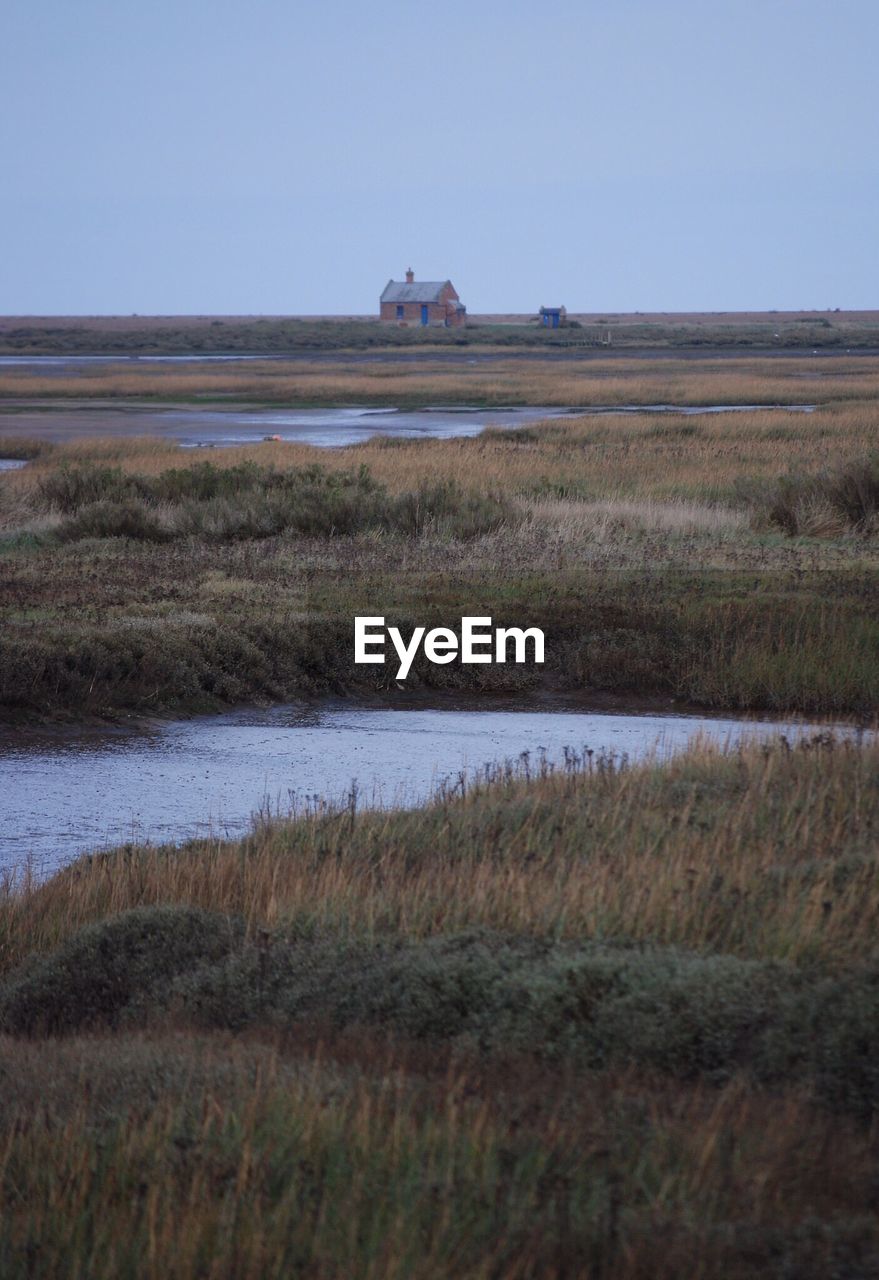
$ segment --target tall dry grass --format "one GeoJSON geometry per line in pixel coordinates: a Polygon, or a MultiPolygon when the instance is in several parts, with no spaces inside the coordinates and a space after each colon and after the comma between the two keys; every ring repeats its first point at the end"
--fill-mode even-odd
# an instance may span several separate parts
{"type": "Polygon", "coordinates": [[[130,364],[91,367],[86,371],[42,377],[26,367],[0,372],[0,398],[102,398],[219,399],[287,404],[456,404],[584,406],[592,405],[822,403],[875,398],[879,389],[879,358],[826,356],[819,360],[739,357],[697,362],[676,359],[575,357],[550,361],[537,359],[433,360],[426,355],[416,362],[365,363],[343,358],[318,363],[271,361],[217,368],[216,364],[146,365],[132,371],[130,364]]]}
{"type": "Polygon", "coordinates": [[[697,950],[834,967],[861,961],[876,950],[875,929],[879,913],[879,866],[874,835],[879,816],[879,745],[860,748],[817,744],[809,749],[755,746],[726,754],[701,746],[672,761],[618,771],[583,757],[577,769],[525,781],[520,777],[486,787],[472,786],[463,798],[442,797],[423,811],[309,813],[290,823],[262,822],[242,841],[203,840],[175,850],[141,847],[81,860],[46,883],[10,884],[0,915],[0,966],[6,971],[27,955],[50,950],[84,924],[138,906],[180,902],[244,917],[250,930],[281,927],[375,936],[388,933],[413,938],[476,927],[548,938],[623,938],[697,950]]]}
{"type": "MultiPolygon", "coordinates": [[[[248,1035],[193,1030],[181,1015],[139,1032],[122,1029],[62,1040],[0,1038],[4,1104],[0,1118],[0,1270],[4,1276],[174,1277],[357,1276],[406,1280],[531,1280],[556,1274],[644,1280],[849,1277],[869,1280],[879,1253],[875,1216],[875,1069],[857,1038],[874,1005],[879,748],[847,749],[824,740],[793,750],[783,744],[725,753],[700,748],[670,763],[620,771],[590,757],[553,776],[531,761],[532,778],[505,776],[409,813],[308,812],[292,823],[261,822],[244,842],[194,842],[180,850],[132,849],[80,860],[45,884],[11,888],[0,909],[3,972],[27,959],[18,989],[36,997],[40,954],[50,952],[61,987],[85,995],[95,979],[124,986],[134,953],[114,952],[109,939],[123,940],[133,906],[192,902],[247,918],[257,1009],[270,1007],[273,966],[286,938],[298,939],[297,963],[337,945],[338,963],[352,965],[352,942],[373,939],[375,955],[416,957],[418,938],[446,934],[448,962],[461,928],[482,928],[484,977],[498,979],[490,948],[522,948],[539,964],[578,943],[603,938],[610,968],[598,966],[573,1006],[582,1031],[613,990],[614,957],[633,956],[649,995],[650,956],[661,966],[664,946],[688,948],[690,979],[666,990],[662,1016],[635,998],[616,1032],[668,1041],[669,1059],[585,1068],[575,1058],[547,1057],[539,1041],[459,1045],[402,1032],[390,1018],[401,977],[366,1021],[333,1026],[310,1013],[248,1035]],[[836,980],[847,998],[809,1088],[796,1076],[798,1047],[808,1047],[809,1027],[749,1021],[743,970],[729,953],[764,962],[759,996],[771,1009],[775,982],[802,994],[836,980]],[[789,1072],[768,1086],[753,1076],[712,1070],[711,1032],[743,1016],[747,1034],[728,1043],[734,1059],[760,1036],[789,1072]],[[70,969],[57,947],[75,935],[82,967],[70,969]],[[78,930],[89,921],[104,922],[88,948],[78,930]]],[[[460,1002],[479,1008],[479,983],[444,986],[442,960],[419,991],[418,1019],[452,1020],[460,1002]]],[[[504,1012],[508,1035],[519,1017],[551,1018],[559,982],[524,986],[504,1012]]],[[[234,965],[213,997],[234,1001],[234,965]]],[[[363,975],[348,971],[352,993],[363,975]]]]}
{"type": "Polygon", "coordinates": [[[876,1246],[871,1143],[855,1125],[816,1112],[792,1091],[768,1095],[734,1082],[722,1090],[658,1083],[632,1073],[534,1076],[510,1063],[502,1072],[409,1055],[379,1038],[284,1048],[225,1039],[166,1035],[151,1038],[116,1036],[31,1046],[2,1041],[5,1105],[0,1123],[0,1187],[4,1204],[0,1259],[4,1277],[85,1275],[100,1280],[186,1280],[198,1276],[259,1280],[303,1274],[318,1280],[535,1280],[539,1277],[585,1276],[633,1280],[744,1280],[748,1276],[819,1278],[834,1274],[866,1280],[876,1246]]]}
{"type": "MultiPolygon", "coordinates": [[[[377,437],[358,446],[324,450],[303,444],[274,442],[210,450],[212,465],[229,468],[252,460],[286,469],[316,464],[342,471],[365,464],[374,478],[396,493],[415,490],[426,481],[452,481],[466,488],[532,498],[563,498],[593,502],[619,499],[742,505],[736,490],[741,481],[778,478],[795,468],[807,475],[865,455],[876,447],[879,413],[875,405],[826,408],[809,415],[769,411],[687,417],[648,414],[566,418],[508,430],[490,429],[473,438],[409,440],[377,437]]],[[[164,440],[136,438],[77,440],[56,448],[22,470],[5,474],[2,487],[9,507],[28,500],[43,477],[60,466],[93,463],[122,466],[127,472],[155,476],[172,467],[198,464],[205,456],[164,440]]]]}

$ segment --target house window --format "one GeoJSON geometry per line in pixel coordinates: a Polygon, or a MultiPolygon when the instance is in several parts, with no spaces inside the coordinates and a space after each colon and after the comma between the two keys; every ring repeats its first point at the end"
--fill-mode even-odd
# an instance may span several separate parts
{"type": "Polygon", "coordinates": [[[401,321],[404,317],[404,304],[397,304],[396,309],[396,318],[401,321]]]}

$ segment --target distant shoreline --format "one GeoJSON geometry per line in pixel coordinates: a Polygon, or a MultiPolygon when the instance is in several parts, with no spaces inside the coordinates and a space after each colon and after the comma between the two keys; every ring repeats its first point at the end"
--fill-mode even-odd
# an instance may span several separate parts
{"type": "Polygon", "coordinates": [[[663,313],[569,313],[567,325],[557,330],[543,329],[535,313],[472,314],[465,329],[402,327],[380,323],[377,316],[169,316],[0,316],[0,355],[100,355],[223,354],[292,355],[299,353],[391,351],[434,352],[445,350],[496,349],[507,353],[521,349],[548,354],[671,351],[681,355],[743,350],[761,354],[879,349],[879,311],[836,311],[663,313]]]}

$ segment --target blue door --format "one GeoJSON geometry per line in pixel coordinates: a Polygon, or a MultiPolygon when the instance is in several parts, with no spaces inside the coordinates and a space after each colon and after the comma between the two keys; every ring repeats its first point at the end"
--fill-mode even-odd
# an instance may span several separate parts
{"type": "Polygon", "coordinates": [[[427,304],[422,304],[421,309],[421,326],[428,326],[428,313],[429,309],[427,304]]]}

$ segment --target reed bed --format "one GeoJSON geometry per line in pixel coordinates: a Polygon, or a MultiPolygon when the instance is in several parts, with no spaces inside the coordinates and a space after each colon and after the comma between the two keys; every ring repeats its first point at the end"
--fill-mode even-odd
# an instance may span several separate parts
{"type": "Polygon", "coordinates": [[[561,361],[497,359],[488,364],[434,361],[427,354],[414,363],[303,362],[259,361],[219,369],[212,363],[181,366],[146,365],[134,371],[129,365],[106,365],[45,377],[26,367],[0,372],[0,396],[24,399],[99,399],[224,400],[296,405],[355,404],[408,405],[441,404],[591,406],[670,404],[693,405],[787,404],[845,402],[874,398],[879,390],[879,357],[824,356],[820,360],[732,357],[712,363],[670,359],[574,357],[561,361]]]}
{"type": "MultiPolygon", "coordinates": [[[[412,491],[428,480],[450,480],[469,489],[527,497],[565,497],[595,502],[611,498],[681,500],[746,507],[740,485],[754,480],[777,479],[793,471],[810,475],[875,451],[879,413],[874,403],[855,406],[826,408],[811,414],[762,411],[693,416],[630,414],[606,417],[577,416],[511,429],[490,429],[471,439],[411,440],[377,437],[360,445],[330,450],[292,443],[262,441],[252,445],[210,450],[211,465],[225,469],[253,461],[285,469],[317,464],[335,471],[367,466],[374,478],[394,492],[412,491]]],[[[204,462],[205,451],[184,450],[171,441],[137,438],[75,440],[46,452],[27,467],[3,476],[3,494],[28,496],[39,484],[42,477],[59,467],[90,464],[120,466],[127,472],[155,476],[167,469],[204,462]]],[[[10,522],[0,500],[0,522],[10,522]]]]}

